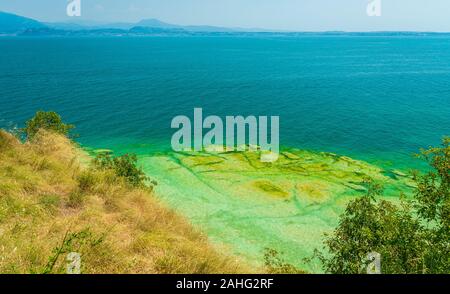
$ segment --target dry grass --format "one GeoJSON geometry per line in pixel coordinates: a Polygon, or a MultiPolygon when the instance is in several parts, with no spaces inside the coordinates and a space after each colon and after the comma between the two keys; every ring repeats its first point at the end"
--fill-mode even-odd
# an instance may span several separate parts
{"type": "Polygon", "coordinates": [[[65,137],[41,131],[32,141],[23,144],[9,133],[0,130],[0,273],[65,273],[67,252],[78,251],[82,256],[82,273],[239,273],[247,270],[234,258],[217,253],[208,243],[207,239],[193,228],[183,219],[159,203],[150,190],[130,188],[123,180],[108,172],[95,170],[82,163],[88,162],[86,156],[65,137]]]}

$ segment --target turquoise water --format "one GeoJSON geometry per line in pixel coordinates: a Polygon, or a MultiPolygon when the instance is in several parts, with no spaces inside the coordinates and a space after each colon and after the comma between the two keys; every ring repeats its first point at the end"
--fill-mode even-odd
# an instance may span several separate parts
{"type": "Polygon", "coordinates": [[[65,120],[76,125],[80,144],[95,148],[108,148],[120,152],[152,153],[167,149],[173,132],[170,128],[171,118],[180,114],[192,116],[194,107],[202,107],[206,115],[280,115],[281,145],[324,151],[335,152],[382,165],[390,165],[402,168],[417,166],[418,162],[410,156],[419,148],[438,143],[443,135],[450,135],[450,37],[309,36],[272,38],[248,37],[80,38],[0,38],[0,127],[9,128],[20,126],[39,109],[54,110],[61,114],[65,120]]]}

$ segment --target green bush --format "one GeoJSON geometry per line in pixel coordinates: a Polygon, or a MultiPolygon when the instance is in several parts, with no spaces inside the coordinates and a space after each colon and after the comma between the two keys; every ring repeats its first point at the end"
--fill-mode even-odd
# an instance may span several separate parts
{"type": "Polygon", "coordinates": [[[75,127],[72,125],[63,123],[61,117],[55,112],[51,111],[47,112],[43,111],[38,111],[33,118],[27,121],[25,128],[22,129],[22,133],[24,133],[27,139],[32,139],[37,133],[41,128],[46,130],[55,132],[67,136],[71,130],[75,127]]]}
{"type": "Polygon", "coordinates": [[[149,179],[142,170],[142,169],[137,166],[137,159],[136,155],[132,154],[126,154],[122,156],[116,157],[113,158],[109,153],[102,153],[98,154],[94,160],[94,166],[100,169],[107,170],[113,170],[116,175],[125,179],[127,183],[134,187],[145,187],[145,182],[149,180],[149,179]]]}
{"type": "Polygon", "coordinates": [[[280,253],[274,249],[268,248],[265,249],[264,258],[264,263],[267,271],[271,274],[305,274],[307,273],[299,269],[293,265],[288,263],[284,261],[280,255],[280,253]]]}
{"type": "Polygon", "coordinates": [[[324,248],[328,255],[318,251],[316,252],[321,260],[326,272],[344,274],[365,273],[368,264],[367,255],[372,252],[378,252],[381,256],[381,272],[387,274],[441,274],[450,272],[450,142],[450,138],[444,138],[442,146],[428,149],[421,152],[420,156],[426,160],[432,169],[428,174],[414,176],[417,186],[413,201],[402,199],[402,204],[398,206],[388,201],[376,199],[382,192],[381,187],[371,181],[367,181],[368,191],[366,196],[349,202],[344,213],[340,218],[339,225],[331,236],[327,237],[324,248]]]}

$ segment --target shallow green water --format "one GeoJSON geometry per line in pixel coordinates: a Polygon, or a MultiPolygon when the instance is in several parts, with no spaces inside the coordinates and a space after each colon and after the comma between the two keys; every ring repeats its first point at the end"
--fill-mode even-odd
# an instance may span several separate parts
{"type": "Polygon", "coordinates": [[[320,268],[316,261],[309,264],[303,263],[303,258],[312,256],[314,248],[321,248],[324,233],[329,233],[336,227],[339,216],[348,200],[363,195],[366,189],[362,182],[366,175],[385,185],[384,197],[397,202],[400,192],[410,193],[412,185],[411,179],[398,170],[384,170],[372,165],[333,154],[325,153],[318,153],[296,150],[282,152],[282,157],[276,163],[262,163],[257,153],[246,152],[242,153],[234,152],[217,154],[205,153],[169,153],[158,156],[140,158],[146,172],[158,181],[157,194],[168,204],[204,230],[212,241],[231,252],[240,256],[255,266],[262,266],[265,248],[272,248],[280,252],[287,261],[311,272],[319,272],[320,268]]]}

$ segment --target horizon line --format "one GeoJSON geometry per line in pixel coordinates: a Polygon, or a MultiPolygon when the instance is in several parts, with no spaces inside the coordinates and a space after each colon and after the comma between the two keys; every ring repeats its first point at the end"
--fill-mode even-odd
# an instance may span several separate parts
{"type": "MultiPolygon", "coordinates": [[[[247,31],[235,32],[238,33],[244,33],[248,32],[255,33],[370,33],[423,33],[446,34],[450,34],[450,31],[419,30],[365,30],[314,30],[292,30],[274,29],[254,27],[217,25],[204,24],[192,24],[186,25],[170,22],[154,17],[147,17],[134,22],[117,20],[105,21],[100,21],[89,19],[78,19],[82,22],[96,22],[100,25],[117,24],[137,24],[142,21],[149,20],[156,20],[169,25],[173,25],[183,27],[208,26],[208,27],[228,29],[232,30],[236,29],[244,30],[248,29],[253,31],[247,31]]],[[[45,24],[58,24],[56,23],[72,24],[84,26],[75,20],[58,20],[48,21],[35,18],[3,10],[0,10],[0,13],[4,13],[30,19],[45,24]]],[[[88,27],[89,25],[83,25],[88,27]]]]}

